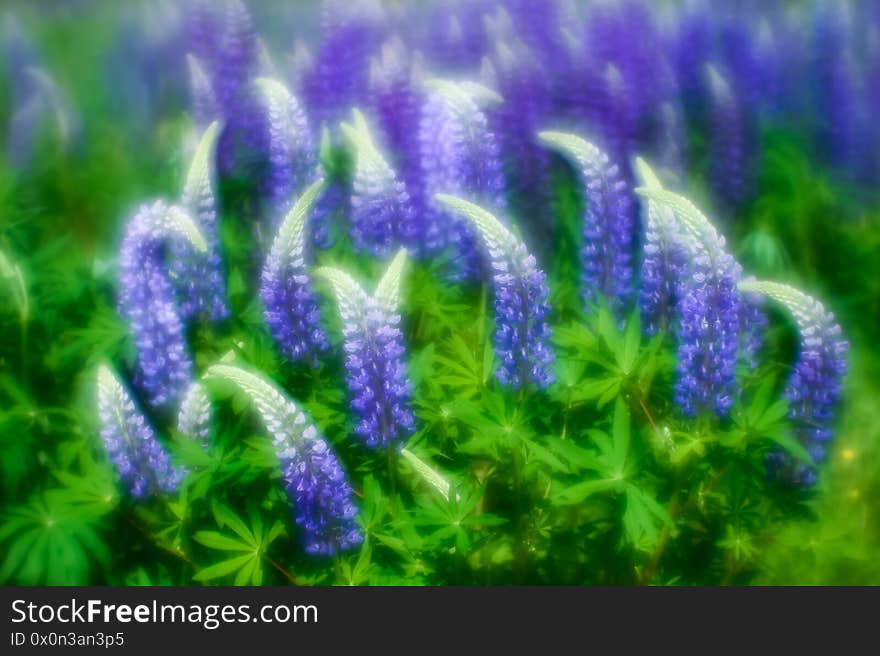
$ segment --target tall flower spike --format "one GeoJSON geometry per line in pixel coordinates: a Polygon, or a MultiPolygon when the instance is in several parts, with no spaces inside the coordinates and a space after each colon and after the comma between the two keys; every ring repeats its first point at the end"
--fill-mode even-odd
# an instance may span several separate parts
{"type": "Polygon", "coordinates": [[[410,246],[420,246],[425,230],[424,226],[425,204],[420,155],[419,136],[419,125],[423,100],[419,54],[410,52],[399,38],[393,38],[382,47],[381,56],[371,63],[370,76],[370,89],[371,103],[382,135],[389,148],[393,168],[398,171],[410,197],[414,213],[414,234],[410,246]]]}
{"type": "MultiPolygon", "coordinates": [[[[648,198],[644,221],[646,229],[643,248],[639,302],[643,326],[646,334],[651,335],[671,327],[677,302],[677,288],[684,273],[687,257],[687,249],[680,243],[685,236],[677,229],[676,220],[670,209],[655,201],[648,198]]],[[[649,189],[663,190],[659,178],[643,159],[637,158],[635,163],[637,175],[642,185],[649,189]]]]}
{"type": "MultiPolygon", "coordinates": [[[[832,313],[826,311],[820,302],[798,290],[783,284],[759,281],[743,281],[739,287],[745,292],[761,294],[783,305],[793,316],[800,332],[801,341],[799,355],[786,385],[786,395],[790,403],[788,415],[794,426],[796,437],[817,465],[825,459],[829,442],[833,436],[834,414],[842,393],[842,380],[847,370],[848,343],[842,338],[841,330],[832,313]]],[[[769,466],[774,473],[802,486],[812,486],[818,480],[815,467],[799,462],[795,464],[785,453],[777,452],[771,455],[769,466]]]]}
{"type": "Polygon", "coordinates": [[[180,433],[199,442],[206,450],[209,446],[211,425],[211,404],[203,385],[199,381],[191,383],[184,396],[178,413],[177,428],[180,433]]]}
{"type": "Polygon", "coordinates": [[[632,255],[635,239],[635,228],[633,200],[618,166],[610,162],[606,154],[592,144],[573,134],[554,132],[541,132],[538,138],[571,159],[580,173],[584,187],[585,209],[583,224],[583,243],[581,249],[582,271],[582,291],[585,303],[593,303],[603,296],[619,314],[623,312],[632,294],[632,282],[633,274],[632,255]]]}
{"type": "Polygon", "coordinates": [[[171,269],[179,298],[181,316],[185,321],[196,317],[217,322],[228,317],[229,312],[226,300],[226,288],[220,244],[215,191],[215,151],[220,128],[218,123],[214,122],[204,132],[192,160],[181,195],[181,205],[197,221],[198,227],[206,242],[207,251],[196,252],[190,244],[179,240],[172,242],[173,255],[171,269]]]}
{"type": "Polygon", "coordinates": [[[279,460],[288,496],[293,504],[296,523],[300,529],[307,553],[329,556],[356,546],[364,540],[355,518],[357,513],[353,491],[335,454],[315,426],[291,399],[274,384],[259,376],[236,366],[225,364],[216,364],[209,368],[205,375],[207,379],[218,379],[230,382],[247,395],[253,403],[272,439],[276,454],[279,460]]]}
{"type": "Polygon", "coordinates": [[[113,372],[106,365],[100,365],[97,375],[98,414],[101,426],[101,436],[105,449],[121,480],[134,498],[144,498],[150,495],[176,491],[186,474],[186,470],[173,465],[168,454],[157,440],[153,429],[146,418],[136,407],[129,393],[113,372]]]}
{"type": "MultiPolygon", "coordinates": [[[[554,224],[549,179],[549,155],[536,138],[537,131],[550,114],[550,79],[532,51],[521,44],[508,44],[499,37],[493,60],[499,90],[505,100],[487,113],[497,129],[505,174],[511,192],[510,197],[526,229],[534,244],[552,244],[554,224]]],[[[536,5],[531,12],[538,13],[540,8],[536,5]]]]}
{"type": "Polygon", "coordinates": [[[360,250],[366,250],[376,256],[384,257],[402,245],[411,245],[414,241],[414,213],[410,198],[404,185],[387,163],[375,144],[362,114],[355,109],[353,124],[343,123],[342,128],[354,149],[356,162],[351,203],[352,235],[355,247],[360,250]]]}
{"type": "MultiPolygon", "coordinates": [[[[425,105],[419,133],[426,198],[433,199],[437,193],[445,193],[467,198],[500,213],[506,210],[503,172],[496,135],[490,130],[488,120],[480,105],[501,102],[501,97],[485,87],[472,83],[453,83],[446,81],[434,81],[429,85],[432,91],[425,105]]],[[[456,259],[455,274],[462,278],[478,278],[481,268],[474,233],[466,221],[435,204],[426,232],[425,243],[430,251],[451,245],[456,259]]]]}
{"type": "Polygon", "coordinates": [[[713,412],[722,418],[727,415],[738,392],[735,370],[740,339],[741,297],[737,288],[741,275],[741,267],[725,250],[725,242],[707,218],[686,198],[664,190],[641,187],[636,192],[670,210],[678,221],[679,229],[685,236],[680,242],[687,250],[687,264],[676,291],[677,300],[678,376],[674,397],[685,415],[693,417],[703,412],[713,412]]]}
{"type": "Polygon", "coordinates": [[[261,278],[260,296],[265,308],[264,315],[265,322],[283,354],[292,360],[308,360],[312,366],[317,366],[319,353],[327,349],[329,345],[326,335],[320,324],[320,313],[306,265],[306,221],[324,187],[323,180],[318,180],[306,189],[289,213],[279,229],[263,268],[261,278]]]}
{"type": "Polygon", "coordinates": [[[709,65],[707,71],[711,102],[710,177],[712,186],[719,201],[730,211],[736,211],[745,199],[747,192],[746,176],[748,172],[745,118],[733,89],[723,77],[709,65]]]}
{"type": "Polygon", "coordinates": [[[192,362],[187,345],[176,294],[167,270],[165,258],[167,244],[177,239],[185,239],[198,250],[206,252],[207,244],[192,219],[180,208],[157,201],[150,205],[142,205],[128,222],[120,253],[120,279],[119,312],[127,322],[133,334],[137,353],[136,384],[144,393],[149,404],[156,409],[174,409],[192,377],[192,362]]]}
{"type": "Polygon", "coordinates": [[[495,374],[501,383],[517,388],[533,383],[541,389],[550,385],[554,379],[550,367],[555,357],[549,343],[551,331],[546,318],[550,309],[544,271],[537,269],[535,258],[527,252],[525,245],[490,213],[473,203],[440,193],[436,199],[452,210],[463,215],[475,226],[488,254],[492,271],[495,313],[495,352],[502,364],[495,374]]]}
{"type": "Polygon", "coordinates": [[[369,448],[399,448],[414,430],[415,422],[411,407],[411,384],[407,378],[403,337],[399,326],[401,317],[398,311],[401,275],[406,259],[406,251],[402,248],[392,260],[372,295],[365,292],[361,286],[345,272],[331,268],[320,268],[315,272],[329,282],[335,294],[342,322],[348,386],[352,397],[351,404],[358,420],[354,431],[369,448]]]}
{"type": "Polygon", "coordinates": [[[187,54],[190,86],[190,96],[193,118],[196,129],[199,133],[203,133],[213,121],[219,118],[220,112],[209,75],[205,70],[201,62],[193,54],[187,54]]]}
{"type": "Polygon", "coordinates": [[[269,167],[267,185],[270,209],[274,213],[270,225],[277,226],[291,206],[294,198],[314,176],[317,166],[315,147],[308,122],[297,98],[281,82],[268,78],[260,78],[255,82],[262,94],[267,111],[269,139],[268,153],[269,167]]]}

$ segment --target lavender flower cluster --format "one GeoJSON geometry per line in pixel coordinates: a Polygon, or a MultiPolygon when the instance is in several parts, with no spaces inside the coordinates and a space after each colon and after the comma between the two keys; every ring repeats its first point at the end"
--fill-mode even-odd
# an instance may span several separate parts
{"type": "MultiPolygon", "coordinates": [[[[671,333],[678,355],[675,401],[686,417],[727,417],[739,396],[738,364],[755,366],[765,319],[760,298],[785,298],[795,310],[804,343],[787,391],[799,438],[817,461],[823,458],[846,361],[839,327],[821,306],[748,281],[713,223],[686,198],[666,190],[643,159],[630,170],[630,156],[643,151],[663,165],[663,179],[680,179],[686,168],[685,134],[695,125],[710,124],[710,176],[718,207],[730,213],[749,200],[754,124],[762,115],[798,111],[797,95],[785,90],[785,75],[804,58],[803,46],[783,13],[764,14],[766,29],[753,30],[749,13],[711,12],[699,2],[688,6],[671,31],[647,3],[590,4],[583,16],[559,3],[495,0],[433,7],[437,20],[425,25],[411,6],[395,12],[369,1],[324,2],[321,39],[314,57],[299,43],[289,75],[274,65],[241,0],[192,1],[186,13],[193,122],[201,134],[179,206],[161,200],[139,208],[127,225],[120,254],[119,309],[133,334],[137,357],[132,377],[146,404],[163,417],[176,410],[179,430],[210,448],[210,400],[198,381],[185,331],[192,322],[228,319],[216,175],[248,179],[262,227],[275,235],[270,247],[260,238],[260,293],[264,322],[280,353],[316,368],[331,348],[313,278],[329,282],[339,310],[354,435],[368,447],[400,451],[417,429],[399,298],[406,255],[448,263],[447,279],[464,284],[484,283],[493,290],[496,378],[503,387],[543,389],[554,383],[550,294],[537,250],[554,232],[549,173],[557,152],[571,165],[584,208],[580,220],[581,312],[607,302],[621,323],[637,303],[647,334],[671,333]],[[326,238],[327,217],[343,214],[335,228],[348,232],[355,252],[390,262],[372,294],[345,271],[329,266],[309,270],[326,238]],[[588,39],[566,39],[573,29],[588,39]]],[[[308,553],[329,554],[361,543],[351,489],[339,460],[291,399],[263,378],[223,363],[210,368],[208,377],[229,379],[253,399],[272,438],[308,553]]],[[[107,452],[135,497],[176,488],[182,480],[130,398],[101,370],[99,404],[107,452]]],[[[841,48],[841,27],[831,19],[817,26],[817,52],[830,59],[820,80],[841,101],[819,109],[839,122],[860,107],[844,77],[858,75],[828,44],[841,48]]],[[[845,134],[826,134],[831,157],[850,157],[854,151],[845,134]]],[[[812,484],[812,470],[779,462],[797,483],[812,484]]]]}

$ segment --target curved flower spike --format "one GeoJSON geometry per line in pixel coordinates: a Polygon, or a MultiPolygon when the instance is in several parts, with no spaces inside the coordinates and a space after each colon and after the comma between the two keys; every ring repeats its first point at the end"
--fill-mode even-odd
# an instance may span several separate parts
{"type": "Polygon", "coordinates": [[[308,121],[299,101],[282,83],[270,78],[258,78],[255,83],[262,95],[268,113],[268,159],[269,169],[267,187],[271,210],[274,214],[271,224],[276,225],[290,208],[292,197],[302,189],[308,180],[314,177],[318,164],[311,132],[308,121]]]}
{"type": "Polygon", "coordinates": [[[735,371],[745,309],[737,285],[742,275],[742,268],[725,249],[725,241],[708,219],[686,198],[662,189],[640,187],[635,191],[671,211],[677,222],[673,231],[687,255],[684,272],[676,289],[678,324],[678,381],[676,385],[676,400],[686,415],[695,416],[702,411],[713,411],[719,416],[727,416],[738,390],[735,371]]]}
{"type": "Polygon", "coordinates": [[[210,401],[204,388],[200,382],[196,381],[190,385],[185,394],[178,413],[177,429],[182,434],[197,441],[207,450],[209,444],[211,424],[211,408],[210,401]]]}
{"type": "Polygon", "coordinates": [[[390,448],[401,444],[414,431],[415,421],[410,405],[412,388],[407,376],[404,357],[405,353],[398,309],[402,272],[406,258],[406,251],[402,248],[393,259],[373,294],[368,294],[353,278],[343,271],[327,267],[318,268],[315,273],[328,281],[333,289],[342,321],[348,385],[352,397],[351,405],[358,418],[356,433],[368,447],[390,448]]]}
{"type": "Polygon", "coordinates": [[[166,246],[176,240],[185,240],[196,250],[204,253],[207,249],[207,243],[194,222],[181,208],[158,201],[150,205],[142,205],[128,223],[120,254],[120,281],[119,312],[127,322],[134,335],[137,357],[136,383],[144,393],[149,404],[156,409],[174,408],[192,377],[192,362],[185,339],[184,328],[175,292],[165,262],[166,246]]]}
{"type": "MultiPolygon", "coordinates": [[[[676,219],[670,208],[654,200],[648,199],[644,222],[645,227],[639,303],[643,325],[647,334],[652,335],[671,326],[677,299],[677,287],[683,275],[687,257],[685,248],[681,243],[686,237],[677,227],[676,219]]],[[[648,164],[642,158],[636,158],[635,165],[637,177],[646,188],[654,190],[663,190],[660,180],[648,164]]]]}
{"type": "Polygon", "coordinates": [[[97,381],[98,412],[101,425],[101,436],[109,458],[123,482],[134,498],[142,498],[155,494],[176,491],[186,474],[186,470],[172,465],[169,455],[158,442],[153,429],[145,417],[136,407],[129,393],[109,367],[102,365],[98,368],[97,381]]]}
{"type": "Polygon", "coordinates": [[[229,316],[226,300],[226,286],[220,249],[215,190],[215,153],[221,125],[215,120],[205,131],[201,138],[189,168],[181,196],[181,206],[186,209],[195,220],[206,243],[206,250],[200,253],[184,242],[174,242],[171,267],[180,302],[181,315],[184,320],[199,317],[213,321],[219,321],[229,316]]]}
{"type": "Polygon", "coordinates": [[[220,112],[210,78],[199,59],[191,54],[187,54],[187,61],[189,73],[190,92],[194,123],[197,130],[201,133],[205,131],[211,123],[220,116],[220,112]]]}
{"type": "Polygon", "coordinates": [[[438,202],[468,219],[477,230],[489,255],[493,280],[495,315],[495,351],[502,364],[495,373],[500,382],[518,388],[533,383],[542,389],[554,381],[550,366],[555,358],[549,343],[551,331],[546,318],[550,309],[544,272],[537,268],[535,258],[527,252],[525,245],[490,213],[477,205],[456,197],[440,194],[436,196],[438,202]]]}
{"type": "Polygon", "coordinates": [[[584,182],[585,208],[583,223],[583,242],[581,250],[582,270],[582,291],[585,303],[596,302],[603,295],[617,312],[622,312],[631,297],[633,272],[632,259],[636,228],[633,213],[633,202],[619,167],[610,161],[607,155],[591,143],[574,134],[546,131],[538,134],[540,141],[558,150],[574,162],[584,182]]]}
{"type": "Polygon", "coordinates": [[[261,276],[260,296],[265,308],[264,319],[272,335],[284,355],[292,360],[309,360],[314,367],[318,364],[317,355],[329,347],[326,334],[320,324],[320,312],[306,265],[306,221],[324,187],[323,180],[318,180],[306,189],[281,224],[263,268],[261,276]]]}
{"type": "Polygon", "coordinates": [[[352,235],[355,247],[381,257],[387,256],[394,248],[404,244],[413,244],[415,235],[414,215],[411,199],[405,187],[378,149],[363,116],[358,110],[354,110],[354,124],[343,123],[341,127],[355,150],[355,169],[351,205],[352,235]]]}
{"type": "MultiPolygon", "coordinates": [[[[847,370],[847,356],[849,345],[841,336],[841,330],[832,313],[826,311],[821,303],[801,291],[780,283],[757,281],[742,281],[739,286],[743,292],[760,294],[781,304],[792,314],[799,330],[801,341],[798,357],[787,383],[786,395],[790,403],[788,416],[795,426],[796,437],[816,464],[826,459],[828,444],[833,436],[832,428],[835,410],[840,400],[843,379],[847,370]]],[[[771,455],[770,466],[774,472],[797,484],[811,487],[817,480],[816,468],[805,464],[792,462],[786,454],[778,452],[771,455]]]]}
{"type": "Polygon", "coordinates": [[[335,454],[315,426],[289,397],[274,384],[260,376],[233,365],[215,363],[205,374],[206,379],[218,379],[230,382],[246,394],[253,403],[272,438],[276,454],[280,462],[288,495],[294,506],[296,522],[302,532],[306,552],[323,555],[332,555],[360,544],[364,539],[355,520],[357,509],[354,503],[352,488],[335,454]]]}
{"type": "MultiPolygon", "coordinates": [[[[445,193],[468,198],[489,208],[494,212],[503,212],[507,209],[503,169],[497,136],[490,128],[488,119],[482,107],[484,102],[497,99],[490,90],[475,83],[455,83],[436,79],[426,85],[432,90],[425,104],[419,130],[421,161],[426,197],[430,203],[436,193],[445,193]]],[[[455,260],[454,278],[476,279],[480,276],[481,266],[475,236],[467,223],[441,206],[432,203],[432,211],[425,229],[426,250],[433,251],[452,245],[455,260]]]]}

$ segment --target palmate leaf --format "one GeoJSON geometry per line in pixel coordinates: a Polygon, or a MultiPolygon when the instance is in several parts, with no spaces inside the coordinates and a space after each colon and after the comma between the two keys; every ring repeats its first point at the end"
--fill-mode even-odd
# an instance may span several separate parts
{"type": "Polygon", "coordinates": [[[641,551],[649,552],[655,547],[660,536],[660,532],[664,525],[672,525],[672,521],[665,509],[648,493],[633,484],[626,484],[626,507],[623,519],[623,523],[627,540],[635,548],[641,551]]]}
{"type": "Polygon", "coordinates": [[[208,581],[236,574],[233,584],[237,586],[248,585],[261,585],[264,577],[264,556],[269,546],[284,533],[284,525],[279,521],[274,522],[269,530],[264,530],[264,524],[259,513],[252,511],[249,516],[250,524],[246,524],[242,519],[228,508],[219,504],[213,504],[212,509],[219,527],[231,529],[232,535],[215,531],[197,531],[193,537],[199,543],[213,550],[225,553],[237,554],[201,569],[192,578],[197,581],[208,581]]]}
{"type": "Polygon", "coordinates": [[[42,584],[67,585],[95,579],[92,574],[95,564],[104,566],[110,562],[110,554],[100,536],[101,519],[91,508],[68,503],[66,495],[45,493],[35,497],[25,505],[11,508],[4,514],[0,537],[4,554],[0,568],[0,581],[32,585],[42,584]]]}

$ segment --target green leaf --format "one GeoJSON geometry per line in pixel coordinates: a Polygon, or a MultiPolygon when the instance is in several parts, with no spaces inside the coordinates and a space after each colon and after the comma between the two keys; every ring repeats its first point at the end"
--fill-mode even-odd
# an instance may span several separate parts
{"type": "Polygon", "coordinates": [[[596,494],[604,492],[617,490],[620,484],[620,480],[608,479],[601,479],[582,482],[566,488],[554,495],[554,501],[560,505],[572,505],[577,504],[596,494]]]}
{"type": "Polygon", "coordinates": [[[255,545],[239,541],[214,531],[199,531],[194,534],[193,539],[203,545],[213,549],[232,551],[245,551],[252,552],[255,545]]]}
{"type": "Polygon", "coordinates": [[[206,581],[226,576],[241,569],[243,567],[255,560],[254,554],[247,554],[229,559],[202,569],[197,572],[192,578],[197,581],[206,581]]]}
{"type": "Polygon", "coordinates": [[[622,475],[629,450],[631,425],[629,409],[621,398],[618,398],[615,405],[612,429],[612,442],[613,452],[612,461],[614,466],[622,475]]]}

